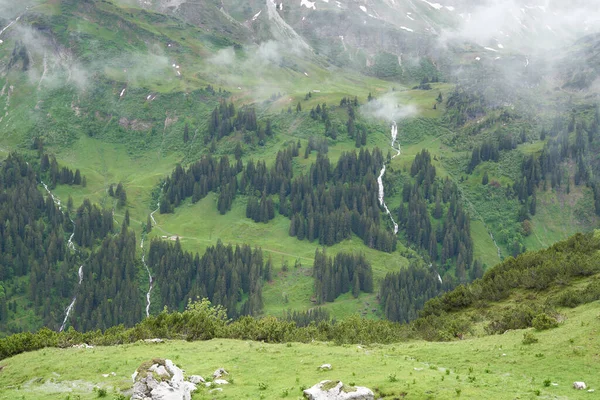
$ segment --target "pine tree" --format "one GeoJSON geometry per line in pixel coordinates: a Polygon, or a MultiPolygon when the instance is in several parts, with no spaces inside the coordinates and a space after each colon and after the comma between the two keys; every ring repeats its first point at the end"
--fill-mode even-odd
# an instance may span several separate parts
{"type": "Polygon", "coordinates": [[[360,293],[360,283],[358,277],[358,272],[355,271],[353,279],[352,288],[352,294],[354,298],[358,298],[358,297],[360,293]]]}
{"type": "Polygon", "coordinates": [[[482,179],[482,185],[487,185],[489,183],[489,179],[487,171],[485,171],[482,179]]]}
{"type": "Polygon", "coordinates": [[[187,123],[186,123],[184,127],[183,139],[184,143],[186,143],[190,140],[189,133],[189,127],[187,123]]]}

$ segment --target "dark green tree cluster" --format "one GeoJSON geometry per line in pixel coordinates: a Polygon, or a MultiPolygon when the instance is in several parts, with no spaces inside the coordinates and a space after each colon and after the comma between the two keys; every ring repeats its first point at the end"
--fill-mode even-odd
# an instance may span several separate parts
{"type": "Polygon", "coordinates": [[[261,222],[265,223],[269,221],[275,217],[274,203],[270,195],[267,197],[264,191],[259,201],[257,197],[251,196],[248,200],[246,210],[246,217],[251,219],[255,222],[261,222]]]}
{"type": "Polygon", "coordinates": [[[156,274],[157,280],[160,284],[161,303],[174,310],[182,310],[190,299],[194,299],[198,297],[209,298],[213,303],[226,307],[231,318],[241,315],[254,315],[260,313],[262,306],[262,286],[263,280],[271,275],[270,264],[264,264],[262,251],[258,249],[252,249],[247,245],[239,246],[223,245],[219,240],[217,245],[207,248],[203,256],[183,251],[178,240],[174,243],[154,239],[151,244],[148,259],[148,265],[156,274]]]}
{"type": "Polygon", "coordinates": [[[316,108],[311,108],[310,115],[312,119],[322,121],[325,125],[325,136],[331,138],[335,140],[338,134],[337,129],[332,123],[330,118],[328,109],[326,103],[318,104],[316,108]]]}
{"type": "Polygon", "coordinates": [[[321,251],[318,248],[315,253],[315,258],[313,266],[313,275],[315,282],[315,292],[318,305],[327,302],[332,302],[340,295],[351,291],[354,298],[358,297],[361,292],[373,293],[373,280],[372,267],[363,254],[338,253],[334,258],[328,257],[325,250],[321,251]]]}
{"type": "Polygon", "coordinates": [[[19,330],[19,326],[9,326],[9,321],[17,314],[17,303],[10,298],[25,296],[45,324],[54,327],[64,306],[64,300],[71,294],[73,281],[71,265],[71,255],[67,248],[67,235],[64,228],[66,223],[71,230],[71,223],[67,220],[49,195],[45,199],[38,188],[34,169],[21,155],[11,154],[0,165],[0,281],[3,287],[0,296],[0,327],[10,331],[19,330]],[[19,283],[21,277],[29,276],[28,283],[19,283]]]}
{"type": "Polygon", "coordinates": [[[432,163],[431,155],[426,149],[415,157],[409,173],[415,182],[405,182],[402,194],[402,202],[399,208],[398,215],[399,224],[403,229],[408,241],[424,251],[432,262],[441,265],[446,270],[450,269],[452,265],[456,265],[456,277],[462,280],[466,280],[466,271],[471,267],[473,260],[473,243],[470,234],[470,217],[465,212],[459,201],[459,195],[456,185],[447,178],[443,181],[436,178],[436,170],[432,163]]]}
{"type": "Polygon", "coordinates": [[[285,316],[285,320],[290,322],[294,322],[297,327],[304,327],[308,326],[312,323],[317,325],[322,322],[328,323],[333,320],[330,315],[329,311],[321,307],[315,307],[305,311],[293,311],[287,310],[285,316]]]}
{"type": "Polygon", "coordinates": [[[445,289],[436,271],[418,263],[411,262],[408,268],[403,269],[396,273],[388,273],[381,283],[380,294],[380,303],[387,319],[397,322],[410,322],[418,317],[418,313],[423,307],[426,301],[437,296],[445,289]]]}
{"type": "Polygon", "coordinates": [[[307,146],[305,148],[304,159],[308,158],[311,152],[314,150],[323,154],[328,154],[328,142],[326,138],[311,136],[309,138],[307,146]]]}
{"type": "Polygon", "coordinates": [[[136,258],[136,240],[134,232],[126,228],[125,223],[120,234],[114,236],[108,235],[84,263],[82,269],[83,277],[76,291],[76,301],[70,319],[72,325],[77,329],[83,331],[98,329],[104,330],[120,324],[127,326],[132,326],[141,320],[143,315],[143,295],[138,285],[137,273],[139,268],[136,258]]]}
{"type": "Polygon", "coordinates": [[[293,177],[293,158],[299,154],[298,145],[294,143],[287,148],[278,152],[275,163],[268,169],[264,161],[248,161],[244,168],[240,162],[236,167],[230,165],[227,157],[222,157],[219,162],[211,156],[206,156],[185,170],[179,164],[165,184],[160,204],[161,213],[171,211],[184,199],[192,195],[192,201],[202,198],[209,191],[221,190],[217,206],[222,215],[231,208],[231,203],[237,192],[250,196],[247,205],[246,216],[256,221],[266,222],[274,217],[275,205],[270,196],[279,195],[279,213],[291,219],[289,233],[301,240],[317,240],[324,245],[332,245],[350,237],[353,233],[360,237],[369,247],[388,252],[396,250],[397,238],[380,221],[380,207],[377,196],[378,190],[376,175],[384,162],[380,149],[343,153],[334,168],[326,156],[320,152],[307,174],[293,177]],[[241,172],[238,184],[237,176],[241,172]]]}
{"type": "Polygon", "coordinates": [[[70,169],[66,167],[59,167],[55,157],[47,154],[43,153],[40,159],[40,168],[42,177],[49,182],[49,187],[54,188],[57,184],[80,185],[85,186],[84,181],[86,181],[85,175],[82,177],[80,170],[76,169],[74,172],[70,169]]]}
{"type": "Polygon", "coordinates": [[[127,195],[122,183],[118,183],[115,190],[114,185],[114,184],[109,185],[108,194],[109,196],[117,199],[118,203],[118,207],[124,207],[127,201],[127,195]]]}
{"type": "Polygon", "coordinates": [[[307,175],[301,175],[293,180],[289,197],[289,208],[286,203],[285,211],[291,220],[289,234],[301,240],[307,239],[310,241],[318,239],[320,244],[332,245],[350,237],[353,232],[368,246],[382,251],[391,252],[396,249],[397,237],[380,222],[380,207],[377,196],[378,190],[376,175],[383,162],[383,157],[379,149],[375,149],[371,152],[361,149],[359,153],[354,152],[342,153],[334,169],[325,155],[319,154],[307,175]]]}
{"type": "Polygon", "coordinates": [[[235,107],[232,102],[228,103],[222,98],[220,104],[213,110],[209,121],[208,134],[205,138],[205,144],[214,139],[218,140],[229,135],[235,131],[244,133],[244,140],[248,143],[253,142],[254,137],[258,137],[260,144],[264,144],[265,137],[273,135],[269,120],[267,123],[267,128],[263,130],[257,120],[255,108],[246,106],[236,111],[235,107]]]}
{"type": "Polygon", "coordinates": [[[469,121],[478,118],[485,116],[485,100],[482,95],[473,93],[473,92],[462,87],[458,86],[455,90],[448,95],[446,106],[446,113],[444,118],[449,122],[455,126],[462,126],[469,121]]]}
{"type": "Polygon", "coordinates": [[[74,232],[73,241],[80,246],[91,248],[97,239],[102,239],[113,232],[114,226],[113,214],[111,210],[101,209],[96,205],[92,205],[89,199],[84,199],[82,205],[77,209],[74,220],[75,225],[74,232]]]}
{"type": "Polygon", "coordinates": [[[239,162],[237,166],[231,165],[227,155],[218,159],[210,155],[206,155],[200,160],[190,166],[186,171],[178,164],[172,174],[165,181],[160,200],[160,212],[163,213],[173,212],[174,207],[178,207],[181,202],[187,198],[192,197],[192,202],[195,203],[205,197],[209,192],[221,189],[220,202],[219,209],[225,211],[229,210],[234,197],[237,191],[237,181],[236,176],[242,166],[239,162]]]}

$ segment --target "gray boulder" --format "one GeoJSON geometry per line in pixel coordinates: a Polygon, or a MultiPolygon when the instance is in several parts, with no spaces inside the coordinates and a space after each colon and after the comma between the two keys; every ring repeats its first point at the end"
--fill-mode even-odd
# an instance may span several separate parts
{"type": "Polygon", "coordinates": [[[304,391],[304,396],[309,400],[374,400],[374,395],[372,391],[366,387],[350,386],[345,385],[340,381],[325,380],[304,391]]]}
{"type": "Polygon", "coordinates": [[[134,384],[132,400],[191,400],[191,393],[197,389],[194,383],[185,381],[183,371],[179,368],[170,360],[155,359],[150,363],[143,363],[134,374],[134,384]]]}

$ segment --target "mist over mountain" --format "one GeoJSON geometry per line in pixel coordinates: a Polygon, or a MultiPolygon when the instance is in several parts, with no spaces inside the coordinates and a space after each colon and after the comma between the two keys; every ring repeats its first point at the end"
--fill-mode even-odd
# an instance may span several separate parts
{"type": "MultiPolygon", "coordinates": [[[[493,357],[506,361],[515,354],[536,364],[550,359],[552,332],[557,331],[570,352],[553,360],[553,369],[572,358],[579,375],[588,361],[568,327],[587,337],[595,328],[589,317],[598,298],[597,235],[600,213],[600,9],[595,1],[507,0],[31,0],[19,2],[0,0],[0,358],[48,346],[67,347],[87,340],[94,344],[127,344],[143,339],[239,339],[278,343],[322,341],[358,345],[419,340],[418,352],[434,351],[426,341],[474,340],[482,355],[475,368],[424,366],[441,388],[437,393],[418,380],[421,364],[411,364],[400,388],[394,371],[379,364],[380,398],[403,397],[414,389],[419,397],[503,397],[491,389],[506,381],[521,398],[551,390],[567,398],[571,383],[535,370],[535,378],[518,379],[529,371],[505,369],[519,362],[488,364],[491,335],[511,331],[493,357]],[[539,329],[546,355],[522,342],[520,329],[539,329]]],[[[15,378],[9,368],[12,394],[23,382],[26,397],[39,395],[41,380],[15,378]]],[[[251,394],[286,397],[288,388],[252,383],[251,394]]],[[[352,380],[361,378],[358,370],[343,372],[352,380]]],[[[236,380],[230,398],[240,398],[236,380]]],[[[92,397],[90,384],[79,392],[92,397]]],[[[435,359],[441,366],[450,356],[435,359]]]]}

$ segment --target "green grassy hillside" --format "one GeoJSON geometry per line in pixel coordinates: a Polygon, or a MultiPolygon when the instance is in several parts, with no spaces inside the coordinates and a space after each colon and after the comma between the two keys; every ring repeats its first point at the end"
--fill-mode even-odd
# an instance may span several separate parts
{"type": "Polygon", "coordinates": [[[139,343],[109,347],[97,347],[90,349],[46,349],[17,356],[2,361],[0,399],[49,399],[97,399],[99,388],[107,390],[109,399],[132,386],[131,375],[142,362],[158,357],[171,359],[189,374],[210,375],[216,368],[223,367],[230,372],[231,385],[224,386],[222,392],[209,394],[206,388],[200,389],[193,399],[211,399],[300,398],[302,389],[326,379],[334,379],[371,388],[383,398],[431,399],[480,398],[510,399],[519,398],[590,398],[593,394],[572,389],[573,381],[585,381],[589,388],[597,389],[599,385],[596,364],[600,345],[596,339],[600,332],[599,303],[595,302],[566,312],[559,328],[535,334],[538,343],[523,345],[523,330],[509,331],[503,335],[474,338],[450,343],[436,343],[417,341],[387,345],[352,345],[338,346],[328,343],[299,343],[277,344],[219,339],[202,342],[167,341],[163,344],[139,343]],[[317,368],[324,363],[331,363],[334,370],[321,372],[317,368]]]}

